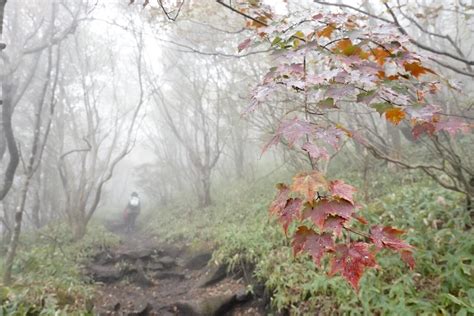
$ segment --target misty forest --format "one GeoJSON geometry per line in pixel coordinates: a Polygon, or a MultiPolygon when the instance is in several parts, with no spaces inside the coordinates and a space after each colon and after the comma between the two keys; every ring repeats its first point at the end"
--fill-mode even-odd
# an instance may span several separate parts
{"type": "Polygon", "coordinates": [[[474,2],[470,0],[0,0],[0,315],[275,315],[474,315],[474,2]]]}

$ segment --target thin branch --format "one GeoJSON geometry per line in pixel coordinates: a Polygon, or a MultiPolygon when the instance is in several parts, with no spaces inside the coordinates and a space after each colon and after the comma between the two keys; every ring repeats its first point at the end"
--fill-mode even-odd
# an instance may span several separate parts
{"type": "MultiPolygon", "coordinates": [[[[409,39],[411,43],[427,51],[440,55],[446,56],[461,62],[467,65],[474,65],[474,61],[471,61],[466,59],[452,54],[448,52],[435,49],[431,46],[426,45],[410,37],[409,39]]],[[[389,6],[387,2],[384,2],[384,6],[387,8],[388,12],[392,17],[393,19],[393,23],[399,30],[403,35],[405,35],[409,36],[408,32],[403,28],[391,7],[389,6]]]]}
{"type": "Polygon", "coordinates": [[[247,14],[236,9],[232,6],[223,2],[223,0],[216,0],[216,2],[223,6],[240,15],[257,23],[258,23],[263,26],[267,26],[269,25],[247,14]]]}
{"type": "MultiPolygon", "coordinates": [[[[163,3],[162,0],[157,0],[158,3],[162,10],[165,14],[168,19],[174,22],[175,21],[176,21],[178,17],[185,2],[185,0],[182,0],[178,6],[176,14],[173,16],[172,17],[170,13],[174,11],[172,11],[168,12],[163,3]]],[[[145,1],[147,1],[146,3],[149,1],[147,0],[145,1]]]]}
{"type": "Polygon", "coordinates": [[[372,14],[371,13],[355,7],[350,5],[338,3],[332,3],[323,1],[313,0],[316,3],[329,6],[342,7],[348,8],[352,10],[356,11],[365,15],[384,22],[389,23],[393,23],[393,21],[391,21],[378,15],[372,14]]]}

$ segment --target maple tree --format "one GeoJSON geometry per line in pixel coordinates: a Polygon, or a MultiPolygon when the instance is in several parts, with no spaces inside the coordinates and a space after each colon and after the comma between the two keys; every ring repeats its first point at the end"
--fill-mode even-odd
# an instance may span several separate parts
{"type": "Polygon", "coordinates": [[[442,130],[452,135],[469,131],[473,126],[461,120],[443,117],[439,106],[432,103],[430,96],[435,95],[440,89],[439,75],[425,65],[425,60],[423,56],[411,50],[410,40],[406,34],[397,32],[397,27],[386,23],[370,25],[365,18],[344,13],[316,12],[309,15],[277,17],[259,1],[240,1],[240,7],[229,7],[249,19],[246,26],[254,31],[254,35],[240,43],[237,48],[239,52],[261,45],[269,45],[273,50],[275,64],[269,71],[253,92],[251,103],[245,114],[253,112],[275,95],[282,92],[299,100],[301,105],[290,110],[282,119],[272,139],[264,146],[263,151],[281,142],[296,150],[306,152],[313,170],[300,173],[294,177],[292,185],[277,184],[278,194],[269,209],[271,214],[278,217],[286,235],[291,234],[294,255],[304,252],[311,256],[316,265],[320,266],[325,255],[329,256],[329,275],[340,273],[357,291],[360,279],[366,269],[377,267],[376,254],[383,249],[398,252],[405,263],[413,270],[415,264],[412,246],[400,239],[403,231],[389,226],[373,225],[365,232],[358,231],[351,226],[355,220],[367,226],[367,221],[356,214],[359,208],[354,199],[355,188],[341,180],[328,181],[317,167],[317,161],[329,158],[328,149],[338,150],[342,140],[349,138],[361,144],[368,142],[361,134],[329,119],[327,115],[331,109],[338,109],[344,104],[372,109],[396,127],[404,120],[410,125],[414,139],[424,136],[431,137],[442,130]]]}

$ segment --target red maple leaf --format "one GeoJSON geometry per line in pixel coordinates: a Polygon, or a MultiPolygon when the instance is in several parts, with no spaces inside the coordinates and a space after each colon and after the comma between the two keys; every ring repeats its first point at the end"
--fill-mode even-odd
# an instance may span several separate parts
{"type": "Polygon", "coordinates": [[[290,147],[299,139],[307,135],[309,135],[314,131],[314,127],[308,122],[304,121],[295,118],[291,120],[282,121],[278,129],[276,134],[282,136],[287,140],[290,147]]]}
{"type": "Polygon", "coordinates": [[[403,261],[409,265],[412,270],[415,264],[414,260],[412,256],[412,249],[414,247],[398,238],[405,232],[399,229],[388,226],[375,225],[371,228],[370,233],[370,237],[373,242],[378,249],[387,248],[396,251],[400,253],[403,261]]]}
{"type": "Polygon", "coordinates": [[[417,124],[413,127],[412,132],[412,134],[415,140],[416,140],[422,135],[426,133],[427,134],[431,136],[433,136],[434,133],[436,129],[435,125],[429,122],[422,122],[424,123],[417,124]]]}
{"type": "Polygon", "coordinates": [[[331,234],[327,233],[317,234],[314,230],[310,229],[305,226],[300,226],[293,237],[292,243],[294,255],[304,251],[308,252],[311,256],[314,262],[319,266],[321,259],[326,252],[334,250],[334,242],[332,238],[331,234]]]}
{"type": "Polygon", "coordinates": [[[363,242],[356,242],[348,245],[344,244],[340,244],[336,245],[334,257],[331,260],[331,268],[329,274],[331,276],[339,272],[352,286],[357,291],[358,291],[360,279],[367,268],[373,267],[377,266],[374,253],[370,249],[370,245],[363,242]]]}
{"type": "Polygon", "coordinates": [[[316,226],[318,226],[323,231],[326,219],[329,215],[338,216],[346,220],[350,219],[352,215],[355,211],[355,206],[348,202],[344,200],[339,201],[335,200],[322,199],[316,203],[312,206],[308,204],[303,211],[303,218],[310,218],[316,226]]]}
{"type": "Polygon", "coordinates": [[[306,142],[302,147],[302,149],[306,151],[310,156],[312,158],[316,160],[323,159],[327,160],[329,159],[329,155],[327,151],[324,147],[320,147],[313,144],[314,143],[306,142]]]}
{"type": "Polygon", "coordinates": [[[402,260],[413,270],[415,266],[415,260],[414,260],[412,251],[406,250],[401,250],[400,253],[402,260]]]}
{"type": "Polygon", "coordinates": [[[244,50],[249,47],[252,42],[253,41],[249,38],[245,40],[238,45],[238,52],[240,52],[244,50]]]}
{"type": "Polygon", "coordinates": [[[288,186],[286,184],[280,183],[276,186],[278,190],[279,190],[276,197],[271,204],[269,208],[270,213],[275,214],[280,214],[282,210],[283,210],[287,203],[290,191],[288,186]]]}
{"type": "Polygon", "coordinates": [[[378,249],[385,248],[389,248],[394,250],[405,249],[412,249],[413,247],[398,238],[405,232],[399,229],[388,226],[374,225],[376,226],[371,227],[371,239],[378,249]]]}
{"type": "Polygon", "coordinates": [[[353,195],[356,191],[356,189],[352,186],[345,183],[341,180],[335,180],[330,182],[329,187],[329,191],[331,192],[332,196],[334,196],[338,198],[343,199],[349,202],[354,205],[353,195]]]}
{"type": "Polygon", "coordinates": [[[302,200],[298,198],[291,198],[287,201],[286,205],[280,213],[279,216],[280,214],[279,220],[283,227],[285,232],[286,235],[288,230],[289,225],[294,221],[292,220],[299,218],[301,205],[302,205],[302,200]]]}
{"type": "Polygon", "coordinates": [[[348,220],[339,216],[332,216],[330,215],[325,219],[323,227],[324,230],[327,231],[333,232],[337,237],[341,237],[342,233],[342,229],[344,228],[343,224],[348,220]]]}
{"type": "Polygon", "coordinates": [[[285,120],[281,122],[279,127],[270,141],[266,144],[262,150],[262,154],[270,147],[279,143],[283,136],[288,142],[288,146],[292,146],[298,140],[308,135],[311,135],[315,130],[311,123],[294,118],[293,120],[285,120]]]}

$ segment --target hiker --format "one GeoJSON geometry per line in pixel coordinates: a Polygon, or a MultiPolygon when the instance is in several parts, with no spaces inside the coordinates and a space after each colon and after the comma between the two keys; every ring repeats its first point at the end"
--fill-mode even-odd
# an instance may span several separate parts
{"type": "Polygon", "coordinates": [[[126,207],[124,211],[124,216],[125,228],[126,232],[132,232],[135,228],[135,223],[136,219],[140,212],[140,200],[137,192],[133,192],[126,207]]]}

